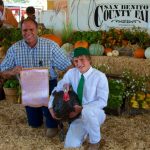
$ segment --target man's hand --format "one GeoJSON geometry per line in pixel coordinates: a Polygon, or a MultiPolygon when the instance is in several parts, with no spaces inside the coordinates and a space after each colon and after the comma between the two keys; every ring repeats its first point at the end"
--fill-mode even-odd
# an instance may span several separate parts
{"type": "Polygon", "coordinates": [[[23,69],[22,68],[21,66],[17,66],[12,69],[8,70],[7,70],[1,73],[1,76],[6,79],[11,78],[11,77],[16,75],[19,74],[21,73],[19,72],[23,69]]]}
{"type": "Polygon", "coordinates": [[[17,66],[13,68],[11,73],[13,74],[11,75],[16,75],[21,73],[19,72],[23,69],[22,68],[21,66],[17,66]]]}
{"type": "Polygon", "coordinates": [[[75,111],[70,113],[69,116],[69,118],[73,118],[77,116],[82,110],[82,107],[78,105],[76,105],[74,106],[75,110],[75,111]]]}

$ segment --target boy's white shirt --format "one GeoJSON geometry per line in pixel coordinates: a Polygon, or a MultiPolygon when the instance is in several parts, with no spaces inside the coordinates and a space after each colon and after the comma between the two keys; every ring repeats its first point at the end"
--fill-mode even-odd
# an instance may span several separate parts
{"type": "MultiPolygon", "coordinates": [[[[100,108],[101,109],[102,109],[107,106],[108,95],[109,93],[108,81],[105,74],[94,68],[90,67],[90,68],[87,72],[83,74],[85,79],[84,87],[83,92],[82,106],[89,104],[100,108]]],[[[64,76],[62,80],[59,81],[57,85],[52,92],[52,93],[55,91],[62,91],[63,89],[63,85],[66,84],[70,84],[75,92],[77,93],[77,88],[81,75],[81,74],[77,68],[73,68],[69,70],[68,70],[64,76]]],[[[48,108],[52,108],[53,99],[54,99],[53,95],[51,93],[50,99],[48,104],[48,108]]]]}

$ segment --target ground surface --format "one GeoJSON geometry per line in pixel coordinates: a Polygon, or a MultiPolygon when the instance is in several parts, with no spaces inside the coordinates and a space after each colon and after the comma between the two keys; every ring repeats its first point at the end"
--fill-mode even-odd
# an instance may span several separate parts
{"type": "MultiPolygon", "coordinates": [[[[28,126],[27,123],[24,107],[21,106],[17,104],[12,104],[6,100],[2,100],[1,102],[0,100],[0,150],[62,150],[63,148],[63,142],[60,142],[58,136],[52,139],[46,138],[44,134],[44,127],[42,127],[38,129],[33,129],[28,126]]],[[[150,113],[145,113],[147,114],[143,114],[134,116],[107,116],[107,118],[103,126],[102,127],[102,136],[106,141],[105,145],[100,149],[103,150],[150,150],[150,113]]],[[[81,147],[80,150],[83,150],[83,147],[81,147]]]]}

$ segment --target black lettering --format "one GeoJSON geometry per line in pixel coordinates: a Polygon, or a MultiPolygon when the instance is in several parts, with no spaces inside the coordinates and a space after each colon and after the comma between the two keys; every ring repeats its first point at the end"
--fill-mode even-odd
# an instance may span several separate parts
{"type": "Polygon", "coordinates": [[[148,22],[148,10],[146,10],[145,13],[146,13],[145,16],[145,22],[149,23],[148,22]]]}
{"type": "Polygon", "coordinates": [[[114,5],[114,8],[117,9],[118,9],[118,5],[114,5]]]}
{"type": "Polygon", "coordinates": [[[131,10],[127,10],[127,16],[131,16],[130,15],[131,10]]]}
{"type": "Polygon", "coordinates": [[[120,10],[117,10],[115,11],[116,13],[115,17],[119,17],[120,15],[120,10]]]}
{"type": "Polygon", "coordinates": [[[149,16],[146,16],[147,14],[148,15],[147,11],[142,10],[144,11],[136,10],[135,13],[135,17],[146,22],[148,22],[148,19],[145,19],[149,16]],[[143,16],[145,15],[145,17],[143,16]]]}
{"type": "Polygon", "coordinates": [[[98,14],[99,6],[97,6],[94,14],[94,21],[96,26],[99,27],[98,22],[98,14]]]}
{"type": "Polygon", "coordinates": [[[111,10],[105,10],[103,15],[105,16],[103,16],[105,21],[109,20],[107,19],[112,19],[111,15],[112,16],[111,10]]]}

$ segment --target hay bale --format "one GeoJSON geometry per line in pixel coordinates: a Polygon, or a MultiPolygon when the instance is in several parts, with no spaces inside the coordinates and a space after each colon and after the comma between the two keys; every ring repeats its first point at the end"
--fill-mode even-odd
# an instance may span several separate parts
{"type": "Polygon", "coordinates": [[[140,75],[145,76],[150,76],[150,63],[149,59],[141,59],[130,57],[124,56],[120,57],[116,57],[100,56],[92,56],[92,64],[98,66],[106,64],[106,65],[110,67],[110,72],[108,73],[119,75],[117,74],[122,74],[125,69],[132,70],[134,72],[135,72],[140,75]]]}

